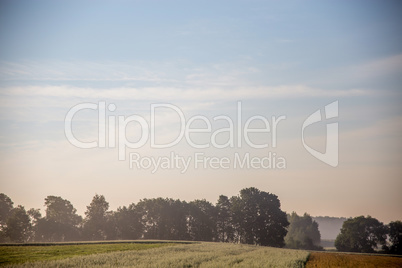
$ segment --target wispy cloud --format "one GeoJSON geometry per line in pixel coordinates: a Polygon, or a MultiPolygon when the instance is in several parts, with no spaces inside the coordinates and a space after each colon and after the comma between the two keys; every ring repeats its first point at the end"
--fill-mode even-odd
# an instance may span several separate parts
{"type": "Polygon", "coordinates": [[[359,96],[372,94],[376,92],[361,89],[341,90],[328,90],[313,88],[301,85],[282,85],[284,86],[266,87],[241,87],[229,89],[217,88],[190,88],[168,87],[146,87],[142,88],[126,87],[104,89],[64,86],[39,86],[11,87],[3,89],[2,95],[20,97],[51,97],[72,98],[95,99],[122,100],[126,100],[130,99],[134,100],[177,101],[201,101],[252,99],[271,98],[289,98],[312,97],[336,97],[359,96]]]}
{"type": "Polygon", "coordinates": [[[367,78],[380,77],[388,75],[402,75],[402,54],[397,54],[399,55],[394,55],[390,57],[383,58],[372,61],[353,67],[352,68],[353,74],[361,78],[367,78]]]}

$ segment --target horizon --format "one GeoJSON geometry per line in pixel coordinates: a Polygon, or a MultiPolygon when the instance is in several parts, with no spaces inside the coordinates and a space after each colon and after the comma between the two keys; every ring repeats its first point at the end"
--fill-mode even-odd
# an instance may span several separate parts
{"type": "Polygon", "coordinates": [[[96,193],[105,196],[112,210],[146,198],[171,198],[189,202],[196,199],[205,199],[214,204],[220,195],[236,196],[242,188],[253,187],[278,196],[282,210],[302,215],[340,217],[372,216],[385,223],[402,219],[402,90],[402,4],[397,1],[315,1],[307,2],[247,1],[195,2],[122,1],[112,2],[70,1],[56,3],[52,1],[7,1],[0,3],[0,184],[0,190],[11,198],[15,205],[44,210],[44,198],[49,195],[59,196],[70,201],[82,216],[96,193]]]}

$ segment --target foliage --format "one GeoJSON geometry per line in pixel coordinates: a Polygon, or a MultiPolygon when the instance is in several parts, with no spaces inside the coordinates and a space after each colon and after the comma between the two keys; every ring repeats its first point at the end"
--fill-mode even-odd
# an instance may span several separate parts
{"type": "Polygon", "coordinates": [[[108,211],[109,205],[104,196],[96,194],[93,198],[85,213],[86,217],[83,222],[81,217],[76,214],[76,210],[69,201],[55,196],[49,196],[45,199],[46,211],[46,217],[42,218],[38,210],[33,209],[29,210],[30,228],[32,232],[31,241],[61,241],[82,240],[138,239],[142,238],[151,239],[236,242],[260,245],[283,246],[283,241],[288,223],[286,219],[286,215],[280,208],[280,203],[277,196],[259,190],[255,188],[242,189],[239,196],[229,198],[225,196],[220,196],[216,206],[205,200],[195,200],[189,203],[178,200],[158,198],[141,200],[136,204],[132,204],[128,207],[123,207],[114,212],[108,211]]]}
{"type": "Polygon", "coordinates": [[[0,193],[0,242],[4,242],[8,240],[6,239],[9,239],[5,233],[5,229],[7,220],[9,218],[11,210],[13,209],[13,203],[11,199],[6,195],[4,193],[0,193]]]}
{"type": "Polygon", "coordinates": [[[13,208],[13,203],[11,199],[6,195],[2,193],[0,193],[0,232],[6,223],[7,219],[8,218],[10,213],[13,208]]]}
{"type": "Polygon", "coordinates": [[[287,234],[285,238],[286,247],[290,248],[301,249],[318,250],[323,249],[319,246],[320,244],[320,234],[317,222],[313,221],[312,217],[306,213],[302,217],[298,216],[294,211],[288,218],[290,223],[287,234]]]}
{"type": "Polygon", "coordinates": [[[361,216],[346,220],[343,224],[341,232],[337,237],[335,241],[335,246],[338,251],[360,252],[364,253],[368,253],[375,252],[379,245],[385,245],[386,239],[386,229],[384,225],[376,219],[369,216],[368,217],[361,216]]]}
{"type": "Polygon", "coordinates": [[[209,202],[205,200],[196,200],[189,203],[188,208],[189,206],[189,212],[187,218],[187,225],[188,227],[190,240],[197,241],[213,241],[215,234],[215,225],[216,227],[215,218],[215,207],[209,202]]]}
{"type": "Polygon", "coordinates": [[[186,223],[186,203],[179,200],[158,198],[154,199],[145,199],[140,201],[136,206],[140,215],[144,228],[144,238],[149,239],[177,239],[179,240],[188,239],[186,223]]]}
{"type": "Polygon", "coordinates": [[[45,198],[46,214],[45,218],[41,218],[39,211],[30,210],[30,215],[34,223],[35,237],[35,241],[70,241],[79,239],[80,235],[78,228],[82,221],[82,217],[78,215],[76,210],[73,206],[70,201],[57,196],[48,196],[45,198]]]}
{"type": "Polygon", "coordinates": [[[389,237],[390,245],[388,249],[388,253],[395,254],[402,254],[402,222],[400,221],[394,221],[389,223],[388,227],[389,233],[389,237]]]}
{"type": "MultiPolygon", "coordinates": [[[[280,202],[277,196],[254,188],[241,189],[239,196],[230,197],[220,195],[215,206],[204,199],[188,202],[166,198],[143,199],[136,204],[120,207],[115,211],[109,211],[109,204],[103,195],[96,194],[87,208],[85,219],[78,215],[70,201],[57,196],[49,196],[45,198],[46,214],[43,218],[38,209],[30,209],[26,211],[22,206],[9,210],[14,203],[4,194],[0,194],[0,206],[3,210],[2,223],[0,230],[0,242],[46,242],[92,240],[144,239],[206,241],[227,242],[278,247],[284,246],[284,239],[286,235],[286,246],[293,248],[317,249],[320,238],[316,223],[306,213],[302,218],[294,214],[290,217],[291,227],[285,214],[280,207],[280,202]]],[[[338,250],[362,252],[373,252],[380,244],[386,252],[400,254],[400,222],[394,222],[387,228],[375,219],[359,217],[345,222],[337,241],[338,250]],[[389,248],[384,245],[388,234],[389,238],[389,248]]]]}
{"type": "Polygon", "coordinates": [[[28,214],[23,206],[19,206],[17,207],[12,209],[10,213],[10,215],[7,219],[6,223],[6,227],[4,229],[6,236],[10,238],[12,241],[19,242],[26,242],[30,234],[30,219],[28,214]]]}
{"type": "Polygon", "coordinates": [[[286,213],[280,209],[280,202],[276,195],[261,191],[253,187],[251,188],[247,188],[240,191],[240,196],[232,197],[231,202],[232,202],[233,222],[235,230],[235,234],[236,240],[242,243],[259,245],[280,247],[284,246],[284,237],[287,232],[286,227],[290,224],[288,223],[286,213]]]}
{"type": "Polygon", "coordinates": [[[136,239],[141,238],[144,228],[141,220],[141,216],[137,209],[135,204],[132,204],[127,207],[118,208],[114,215],[113,214],[116,224],[116,233],[117,239],[136,239]]]}
{"type": "Polygon", "coordinates": [[[111,218],[108,212],[109,204],[103,195],[96,194],[93,198],[85,213],[86,216],[84,224],[84,230],[83,228],[85,238],[91,240],[103,240],[107,238],[107,234],[108,220],[111,218]]]}
{"type": "Polygon", "coordinates": [[[227,196],[221,195],[220,194],[218,201],[216,205],[216,235],[217,241],[226,242],[232,242],[234,239],[234,232],[233,223],[232,225],[233,220],[232,205],[229,198],[227,196]]]}

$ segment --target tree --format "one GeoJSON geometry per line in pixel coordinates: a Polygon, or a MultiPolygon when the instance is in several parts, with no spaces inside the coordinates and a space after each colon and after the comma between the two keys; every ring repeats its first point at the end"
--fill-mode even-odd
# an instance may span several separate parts
{"type": "Polygon", "coordinates": [[[30,219],[31,225],[31,231],[29,236],[28,241],[31,241],[36,240],[36,236],[38,232],[38,224],[42,217],[41,212],[40,214],[40,209],[34,209],[32,208],[28,210],[27,213],[30,219]]]}
{"type": "Polygon", "coordinates": [[[10,213],[13,208],[13,203],[11,199],[6,195],[4,193],[0,193],[0,232],[6,223],[8,216],[9,218],[10,213]]]}
{"type": "Polygon", "coordinates": [[[142,223],[144,227],[144,231],[143,234],[145,239],[167,239],[184,240],[189,239],[187,231],[186,219],[187,203],[178,200],[159,198],[152,199],[144,199],[137,203],[136,208],[141,218],[142,223]]]}
{"type": "Polygon", "coordinates": [[[232,242],[234,239],[234,231],[233,229],[232,218],[231,203],[228,197],[223,195],[220,195],[218,201],[216,205],[216,212],[217,216],[216,217],[217,241],[224,242],[232,242]]]}
{"type": "Polygon", "coordinates": [[[204,199],[202,200],[196,200],[189,203],[189,213],[187,217],[187,222],[189,235],[191,240],[198,241],[213,241],[215,234],[215,229],[216,225],[215,218],[215,207],[209,202],[204,199]]]}
{"type": "Polygon", "coordinates": [[[71,241],[80,239],[79,227],[82,221],[82,217],[78,215],[76,210],[71,203],[71,202],[58,196],[48,196],[45,198],[46,214],[45,218],[40,218],[39,211],[31,211],[31,217],[36,218],[35,231],[36,229],[35,239],[39,241],[71,241]]]}
{"type": "Polygon", "coordinates": [[[386,229],[384,225],[376,219],[369,216],[368,217],[360,216],[350,219],[349,219],[344,222],[340,233],[337,237],[335,241],[335,246],[338,251],[356,252],[367,253],[371,253],[375,251],[378,247],[380,245],[384,246],[386,242],[386,229]]]}
{"type": "Polygon", "coordinates": [[[261,191],[253,187],[251,188],[242,189],[239,196],[231,198],[233,218],[233,220],[235,231],[235,239],[241,243],[261,245],[265,246],[284,247],[284,237],[287,232],[286,227],[290,224],[288,223],[286,213],[280,209],[280,202],[276,195],[261,191]]]}
{"type": "Polygon", "coordinates": [[[298,216],[294,211],[288,218],[290,223],[287,234],[285,237],[285,241],[286,247],[296,249],[318,250],[322,249],[319,245],[321,240],[317,222],[313,221],[312,217],[306,213],[302,217],[298,216]]]}
{"type": "Polygon", "coordinates": [[[390,244],[389,251],[390,254],[402,254],[402,221],[394,221],[389,223],[388,227],[390,244]]]}
{"type": "Polygon", "coordinates": [[[13,203],[9,197],[3,193],[0,193],[0,242],[5,242],[7,238],[5,231],[6,223],[11,211],[13,208],[13,203]]]}
{"type": "Polygon", "coordinates": [[[86,216],[84,226],[84,234],[87,239],[92,240],[103,240],[107,238],[107,231],[108,219],[109,217],[107,212],[109,208],[109,203],[106,201],[104,196],[96,194],[93,198],[89,206],[87,206],[87,210],[85,213],[86,216]]]}
{"type": "Polygon", "coordinates": [[[58,196],[49,196],[45,198],[46,214],[46,218],[50,220],[54,220],[56,222],[62,223],[70,225],[79,225],[81,218],[76,212],[78,211],[72,206],[71,202],[58,196]]]}
{"type": "Polygon", "coordinates": [[[5,233],[8,238],[12,241],[21,243],[26,241],[28,239],[31,226],[30,219],[28,214],[23,206],[19,206],[17,207],[12,209],[10,214],[6,222],[5,233]]]}
{"type": "Polygon", "coordinates": [[[137,239],[142,237],[142,233],[144,229],[144,227],[141,220],[141,216],[139,212],[136,208],[136,205],[133,203],[127,207],[123,206],[122,208],[118,208],[114,215],[116,223],[117,235],[118,239],[137,239]]]}

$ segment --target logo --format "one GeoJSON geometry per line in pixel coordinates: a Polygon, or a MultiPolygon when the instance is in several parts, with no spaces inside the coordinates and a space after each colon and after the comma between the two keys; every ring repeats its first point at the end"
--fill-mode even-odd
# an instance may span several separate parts
{"type": "MultiPolygon", "coordinates": [[[[318,152],[306,144],[304,138],[304,131],[306,127],[323,120],[321,116],[321,110],[319,109],[309,116],[304,122],[302,126],[302,142],[305,149],[312,155],[316,158],[325,163],[333,167],[338,167],[338,123],[328,123],[327,126],[326,148],[325,153],[318,152]]],[[[338,100],[325,106],[325,119],[338,118],[338,100]]]]}

